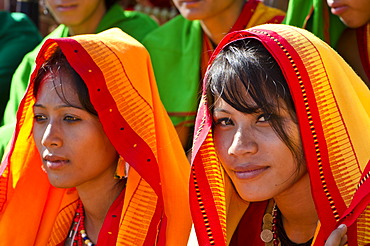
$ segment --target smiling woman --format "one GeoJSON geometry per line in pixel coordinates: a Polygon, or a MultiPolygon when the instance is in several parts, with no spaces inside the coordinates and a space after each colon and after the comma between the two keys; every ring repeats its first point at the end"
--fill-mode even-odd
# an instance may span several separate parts
{"type": "Polygon", "coordinates": [[[348,245],[367,245],[370,241],[369,225],[370,151],[365,147],[370,144],[370,120],[369,115],[370,95],[365,84],[345,62],[325,43],[307,31],[286,25],[274,25],[270,24],[228,34],[221,42],[213,54],[204,80],[203,95],[198,111],[194,139],[190,191],[192,216],[200,245],[264,246],[281,245],[344,245],[348,238],[348,245]],[[343,226],[339,228],[342,234],[331,233],[342,223],[348,226],[347,237],[343,226]],[[339,235],[334,243],[332,235],[339,235]],[[352,120],[353,113],[357,118],[352,120]]]}
{"type": "Polygon", "coordinates": [[[32,76],[30,85],[21,103],[16,130],[10,150],[1,166],[0,189],[0,236],[2,244],[9,245],[102,245],[186,245],[191,225],[187,187],[189,164],[175,130],[159,98],[148,53],[142,45],[119,29],[112,29],[99,34],[47,40],[41,49],[36,60],[36,68],[32,76]]]}

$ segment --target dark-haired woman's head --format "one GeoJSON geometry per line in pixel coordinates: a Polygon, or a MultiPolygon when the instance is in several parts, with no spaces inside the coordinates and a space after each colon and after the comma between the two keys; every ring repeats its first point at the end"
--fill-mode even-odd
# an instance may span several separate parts
{"type": "Polygon", "coordinates": [[[242,192],[244,185],[238,185],[239,181],[243,184],[251,179],[258,179],[259,175],[269,177],[275,188],[283,184],[290,184],[300,178],[306,171],[294,105],[285,79],[277,62],[260,42],[254,39],[244,39],[232,43],[226,46],[215,59],[206,76],[207,95],[214,122],[213,130],[216,150],[226,170],[240,194],[247,201],[272,198],[264,193],[249,190],[242,192]]]}
{"type": "Polygon", "coordinates": [[[62,52],[58,49],[38,70],[34,82],[34,94],[36,101],[33,107],[34,119],[33,130],[33,138],[42,159],[44,168],[52,185],[59,188],[81,187],[85,184],[89,183],[93,183],[98,180],[106,180],[103,182],[112,182],[116,168],[118,155],[114,147],[108,138],[93,106],[90,101],[87,87],[84,81],[70,65],[62,52]]]}
{"type": "Polygon", "coordinates": [[[34,90],[33,92],[36,99],[41,84],[46,77],[52,78],[55,88],[60,88],[55,90],[61,100],[63,100],[67,105],[72,105],[66,97],[64,91],[64,87],[63,78],[65,78],[68,73],[72,79],[73,85],[78,93],[78,97],[80,102],[85,110],[94,115],[97,116],[97,113],[92,104],[89,97],[88,90],[85,83],[80,76],[70,65],[67,60],[65,56],[58,47],[51,57],[45,62],[39,70],[34,80],[34,90]]]}

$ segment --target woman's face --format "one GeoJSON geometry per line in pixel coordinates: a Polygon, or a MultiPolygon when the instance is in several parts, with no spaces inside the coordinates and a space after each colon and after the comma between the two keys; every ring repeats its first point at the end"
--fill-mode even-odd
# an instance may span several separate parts
{"type": "MultiPolygon", "coordinates": [[[[281,194],[294,186],[294,185],[306,172],[304,165],[299,169],[297,169],[298,162],[290,150],[280,138],[271,126],[268,120],[268,116],[260,112],[249,114],[238,111],[225,102],[222,98],[218,98],[215,103],[213,112],[214,128],[214,138],[216,151],[226,172],[231,179],[237,191],[242,198],[247,201],[260,201],[269,199],[281,194]]],[[[295,143],[300,143],[300,138],[297,124],[293,122],[288,111],[282,108],[279,113],[283,123],[285,130],[295,143]]]]}
{"type": "MultiPolygon", "coordinates": [[[[94,32],[98,24],[105,13],[106,9],[104,0],[75,0],[71,1],[59,0],[46,0],[46,4],[51,13],[54,17],[58,23],[63,24],[71,28],[79,29],[84,28],[88,30],[94,28],[93,32],[94,32]]],[[[82,34],[80,33],[72,33],[75,34],[82,34]]]]}
{"type": "Polygon", "coordinates": [[[341,21],[346,25],[351,28],[357,28],[362,26],[370,22],[370,0],[326,0],[330,8],[332,13],[340,17],[341,21]]]}
{"type": "Polygon", "coordinates": [[[235,8],[239,8],[240,4],[243,0],[173,0],[175,5],[183,17],[189,20],[204,20],[221,14],[229,9],[235,8]]]}
{"type": "Polygon", "coordinates": [[[98,118],[83,109],[72,81],[71,76],[67,73],[60,72],[63,76],[63,92],[66,98],[71,105],[68,105],[58,96],[57,91],[61,94],[61,86],[53,84],[52,76],[48,75],[44,78],[39,89],[34,107],[34,119],[33,134],[35,142],[43,162],[43,166],[47,173],[50,183],[54,186],[60,188],[66,188],[90,185],[95,185],[99,183],[103,183],[108,179],[113,179],[117,162],[117,154],[115,149],[107,137],[98,118]]]}

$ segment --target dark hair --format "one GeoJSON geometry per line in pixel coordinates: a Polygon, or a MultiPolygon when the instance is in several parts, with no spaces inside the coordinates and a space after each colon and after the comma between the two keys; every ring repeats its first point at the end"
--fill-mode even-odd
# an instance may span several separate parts
{"type": "Polygon", "coordinates": [[[105,0],[105,5],[107,10],[109,10],[113,5],[119,1],[120,0],[105,0]]]}
{"type": "Polygon", "coordinates": [[[92,114],[97,116],[97,113],[92,104],[89,95],[88,90],[85,83],[77,72],[72,68],[64,55],[58,46],[55,51],[48,60],[47,59],[38,71],[34,79],[34,89],[33,93],[34,97],[36,97],[42,81],[48,75],[52,75],[54,85],[60,84],[61,88],[61,91],[55,90],[62,101],[68,105],[72,105],[66,98],[64,94],[63,87],[63,74],[70,74],[75,87],[78,92],[78,97],[81,104],[84,109],[88,112],[92,114]]]}
{"type": "Polygon", "coordinates": [[[254,39],[242,39],[234,42],[226,46],[215,59],[206,76],[207,96],[212,113],[213,103],[216,97],[220,97],[226,102],[238,111],[245,113],[255,113],[260,110],[269,115],[269,122],[274,130],[291,151],[299,163],[303,163],[303,153],[300,143],[295,143],[284,128],[284,123],[279,113],[279,109],[283,106],[282,101],[294,122],[297,123],[294,105],[287,83],[278,64],[272,56],[258,40],[254,39]]]}

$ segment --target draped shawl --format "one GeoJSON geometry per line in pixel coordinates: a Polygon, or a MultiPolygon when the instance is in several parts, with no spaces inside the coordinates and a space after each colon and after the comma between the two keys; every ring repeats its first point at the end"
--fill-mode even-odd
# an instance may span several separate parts
{"type": "MultiPolygon", "coordinates": [[[[252,38],[260,41],[272,55],[280,67],[289,87],[295,105],[303,148],[311,184],[312,194],[320,221],[314,240],[313,245],[324,245],[324,241],[341,222],[348,226],[349,245],[364,245],[370,242],[370,161],[370,93],[365,84],[335,51],[317,37],[305,30],[290,26],[267,24],[228,34],[216,49],[210,61],[228,44],[236,40],[252,38]]],[[[212,119],[207,102],[205,88],[203,88],[203,95],[199,106],[194,135],[190,190],[191,211],[200,245],[228,245],[235,229],[248,206],[255,204],[244,201],[237,195],[222,167],[215,151],[212,132],[212,119]]],[[[251,231],[261,227],[262,221],[257,224],[250,224],[251,231]]]]}
{"type": "Polygon", "coordinates": [[[21,103],[17,116],[16,131],[12,140],[10,149],[1,165],[0,190],[0,233],[1,243],[5,245],[57,245],[65,239],[70,228],[77,204],[78,196],[76,189],[61,189],[51,186],[46,175],[40,168],[42,163],[32,136],[34,98],[33,93],[33,79],[43,63],[54,51],[58,45],[71,65],[86,83],[91,101],[98,114],[99,119],[107,136],[119,154],[130,164],[117,241],[116,245],[186,245],[191,223],[187,189],[190,166],[184,153],[180,142],[169,118],[160,101],[148,52],[137,40],[115,28],[95,35],[84,35],[68,38],[49,39],[44,44],[36,60],[36,68],[31,78],[31,82],[21,103]]]}

